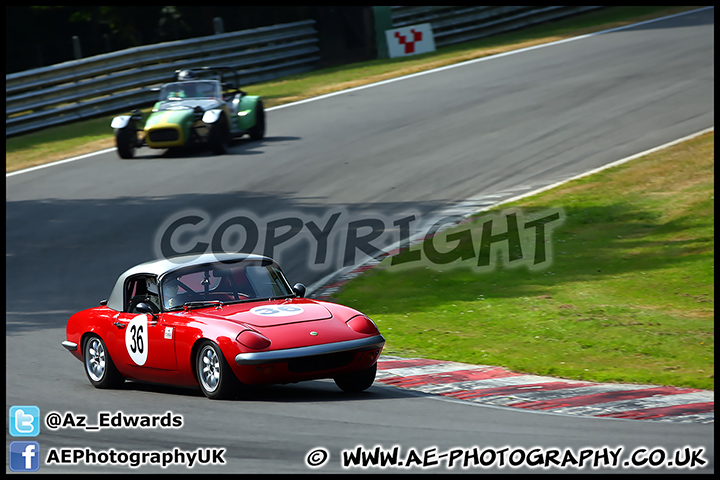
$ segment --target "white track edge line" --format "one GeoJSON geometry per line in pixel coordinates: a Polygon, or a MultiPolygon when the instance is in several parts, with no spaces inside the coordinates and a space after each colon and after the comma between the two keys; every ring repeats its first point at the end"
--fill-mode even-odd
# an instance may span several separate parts
{"type": "MultiPolygon", "coordinates": [[[[653,148],[607,164],[544,187],[521,194],[481,208],[469,215],[472,215],[489,210],[505,204],[517,201],[527,197],[533,196],[555,188],[570,182],[634,160],[692,139],[715,130],[713,126],[653,148]]],[[[377,259],[373,258],[362,263],[348,267],[344,267],[327,275],[320,280],[307,287],[307,295],[310,295],[324,286],[334,278],[340,276],[342,271],[346,274],[377,259]]],[[[398,248],[398,245],[391,245],[382,250],[383,255],[398,248]]],[[[415,242],[417,237],[410,240],[415,242]]],[[[473,197],[465,201],[469,202],[473,197]]]]}

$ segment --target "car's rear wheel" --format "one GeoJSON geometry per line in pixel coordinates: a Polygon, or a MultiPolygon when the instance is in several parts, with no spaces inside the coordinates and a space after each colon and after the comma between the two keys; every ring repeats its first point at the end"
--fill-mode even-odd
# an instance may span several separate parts
{"type": "Polygon", "coordinates": [[[83,356],[86,375],[93,386],[100,389],[105,389],[114,388],[120,386],[125,380],[116,368],[102,339],[96,335],[92,335],[84,342],[83,356]]]}
{"type": "Polygon", "coordinates": [[[369,388],[374,382],[377,370],[377,364],[374,365],[366,369],[340,376],[334,378],[334,381],[339,388],[344,391],[350,393],[355,393],[363,391],[369,388]]]}
{"type": "Polygon", "coordinates": [[[124,128],[116,129],[116,142],[117,152],[120,157],[124,159],[129,159],[133,158],[138,144],[138,141],[136,125],[134,121],[130,121],[124,128]]]}
{"type": "Polygon", "coordinates": [[[219,347],[214,342],[206,341],[200,345],[196,359],[196,373],[198,382],[204,395],[211,399],[225,399],[234,396],[238,391],[240,384],[225,359],[219,347]]]}
{"type": "Polygon", "coordinates": [[[266,121],[264,109],[262,101],[258,100],[256,107],[256,120],[255,124],[249,131],[249,135],[252,140],[259,140],[264,138],[266,129],[266,121]]]}

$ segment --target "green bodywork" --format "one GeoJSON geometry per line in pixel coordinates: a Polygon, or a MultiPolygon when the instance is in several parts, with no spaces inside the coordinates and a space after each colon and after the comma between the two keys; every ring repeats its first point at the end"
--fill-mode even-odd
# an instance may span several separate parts
{"type": "Polygon", "coordinates": [[[220,66],[177,70],[174,82],[167,83],[158,88],[159,98],[142,128],[142,116],[139,110],[132,114],[115,117],[110,126],[115,130],[118,153],[121,158],[132,158],[136,148],[146,145],[151,148],[172,148],[206,143],[215,154],[225,153],[230,140],[247,134],[253,140],[259,140],[264,137],[266,129],[265,117],[261,97],[248,95],[237,87],[237,74],[232,68],[220,66]],[[138,129],[144,130],[144,138],[139,138],[137,134],[138,129]]]}
{"type": "MultiPolygon", "coordinates": [[[[184,138],[188,140],[190,133],[190,129],[195,121],[193,109],[183,108],[167,110],[159,110],[164,102],[157,102],[154,107],[152,112],[145,124],[145,128],[165,123],[179,125],[182,127],[184,138]]],[[[222,108],[229,117],[230,127],[233,132],[243,132],[248,130],[255,126],[257,119],[258,103],[262,97],[256,96],[245,95],[241,97],[237,107],[237,111],[235,115],[231,114],[227,105],[222,108]]]]}
{"type": "Polygon", "coordinates": [[[241,130],[248,130],[253,127],[256,123],[257,105],[260,98],[259,96],[252,96],[246,95],[241,98],[238,107],[238,111],[236,117],[238,122],[237,125],[241,130]]]}
{"type": "MultiPolygon", "coordinates": [[[[190,128],[194,122],[194,114],[192,109],[178,109],[174,110],[154,111],[150,115],[145,123],[145,128],[164,123],[171,124],[180,125],[182,129],[184,138],[188,139],[190,135],[190,128]]],[[[155,103],[154,110],[157,109],[162,102],[155,103]]]]}

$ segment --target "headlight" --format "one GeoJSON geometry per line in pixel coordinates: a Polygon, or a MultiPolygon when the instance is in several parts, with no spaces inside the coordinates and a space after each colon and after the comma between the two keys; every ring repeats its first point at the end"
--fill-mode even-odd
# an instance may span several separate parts
{"type": "Polygon", "coordinates": [[[380,333],[373,321],[364,315],[359,315],[352,318],[346,322],[349,327],[355,331],[359,333],[366,334],[375,334],[380,333]]]}
{"type": "Polygon", "coordinates": [[[209,110],[205,112],[202,116],[202,121],[207,124],[211,124],[216,122],[219,118],[222,113],[222,110],[218,109],[212,109],[214,110],[209,110]]]}
{"type": "Polygon", "coordinates": [[[254,350],[261,350],[266,348],[270,346],[271,342],[270,340],[261,334],[253,330],[248,329],[243,331],[237,336],[236,340],[243,345],[248,348],[254,350]]]}
{"type": "Polygon", "coordinates": [[[127,126],[129,122],[131,119],[131,117],[127,115],[122,115],[120,116],[114,117],[111,122],[111,128],[116,129],[121,129],[127,126]]]}

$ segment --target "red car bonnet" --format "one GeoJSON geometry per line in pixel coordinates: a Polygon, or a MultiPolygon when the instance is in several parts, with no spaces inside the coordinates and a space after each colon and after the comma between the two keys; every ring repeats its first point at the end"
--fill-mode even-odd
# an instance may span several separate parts
{"type": "Polygon", "coordinates": [[[255,327],[269,327],[292,323],[329,319],[334,315],[324,306],[308,299],[293,299],[291,300],[282,300],[224,305],[221,309],[209,308],[194,310],[191,313],[199,317],[209,317],[220,318],[255,327]]]}

